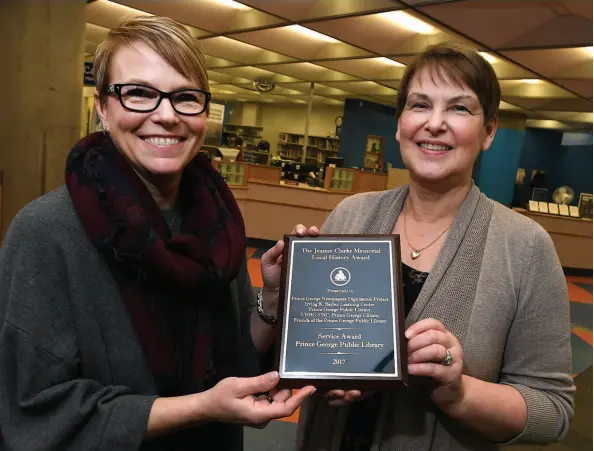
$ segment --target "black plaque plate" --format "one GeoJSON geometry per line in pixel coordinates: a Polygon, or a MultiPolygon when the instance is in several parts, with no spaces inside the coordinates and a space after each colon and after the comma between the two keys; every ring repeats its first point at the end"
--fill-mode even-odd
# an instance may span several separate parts
{"type": "Polygon", "coordinates": [[[279,386],[294,388],[310,385],[320,387],[342,389],[373,389],[397,387],[407,382],[407,358],[404,334],[404,314],[402,294],[399,235],[321,235],[317,237],[300,237],[286,235],[281,280],[276,363],[281,379],[279,386]]]}

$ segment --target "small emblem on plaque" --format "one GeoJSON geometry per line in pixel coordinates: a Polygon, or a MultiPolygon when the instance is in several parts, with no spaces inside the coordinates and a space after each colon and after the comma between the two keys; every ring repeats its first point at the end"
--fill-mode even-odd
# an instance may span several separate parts
{"type": "Polygon", "coordinates": [[[350,282],[351,276],[350,272],[346,268],[340,267],[333,270],[330,275],[330,279],[333,284],[337,286],[344,286],[350,282]]]}

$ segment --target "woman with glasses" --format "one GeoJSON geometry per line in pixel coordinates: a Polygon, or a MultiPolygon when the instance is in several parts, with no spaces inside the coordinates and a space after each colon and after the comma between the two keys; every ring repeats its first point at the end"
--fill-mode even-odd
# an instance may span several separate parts
{"type": "Polygon", "coordinates": [[[97,86],[95,104],[105,130],[82,139],[70,152],[66,163],[65,185],[28,205],[15,217],[0,253],[0,441],[10,450],[137,450],[242,449],[241,424],[262,425],[272,419],[288,416],[315,390],[309,386],[295,393],[276,389],[278,373],[259,375],[258,356],[267,350],[273,338],[268,312],[275,312],[278,264],[263,256],[263,278],[265,285],[256,310],[246,264],[244,223],[230,190],[199,150],[204,140],[210,95],[204,57],[197,41],[181,26],[166,18],[144,17],[127,21],[110,32],[97,51],[94,69],[97,86]]]}

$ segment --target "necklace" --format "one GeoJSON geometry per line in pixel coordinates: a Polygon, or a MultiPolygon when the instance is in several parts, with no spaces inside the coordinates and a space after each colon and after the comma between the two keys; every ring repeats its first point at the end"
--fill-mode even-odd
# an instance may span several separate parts
{"type": "MultiPolygon", "coordinates": [[[[451,226],[452,226],[453,222],[442,232],[435,239],[425,246],[419,249],[414,248],[410,242],[406,230],[406,215],[404,215],[403,220],[404,235],[408,244],[412,251],[410,255],[413,260],[417,259],[420,255],[421,251],[425,250],[433,244],[447,232],[451,226]]],[[[406,213],[406,209],[405,211],[404,213],[406,213]]]]}
{"type": "Polygon", "coordinates": [[[175,213],[175,214],[173,219],[169,225],[168,223],[168,228],[171,233],[171,229],[176,220],[178,216],[179,210],[175,213]]]}

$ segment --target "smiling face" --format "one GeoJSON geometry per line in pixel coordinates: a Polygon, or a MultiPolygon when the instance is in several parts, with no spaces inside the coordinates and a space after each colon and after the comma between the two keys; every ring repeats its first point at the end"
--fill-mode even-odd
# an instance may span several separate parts
{"type": "MultiPolygon", "coordinates": [[[[178,177],[185,167],[197,154],[204,140],[206,129],[206,112],[196,116],[178,115],[168,99],[163,99],[156,110],[146,113],[128,111],[121,104],[116,95],[107,95],[103,103],[96,97],[95,104],[102,122],[110,134],[116,146],[140,175],[146,179],[178,177]]],[[[110,84],[136,83],[153,87],[159,90],[167,92],[179,89],[204,89],[195,81],[189,80],[182,75],[146,44],[138,41],[131,46],[122,45],[113,53],[108,70],[110,84]]]]}
{"type": "Polygon", "coordinates": [[[444,74],[432,77],[430,72],[424,69],[414,76],[409,86],[406,104],[399,119],[396,137],[400,144],[400,149],[403,161],[414,179],[433,183],[468,183],[471,179],[473,167],[480,151],[488,149],[494,137],[496,128],[496,119],[486,126],[484,122],[484,113],[477,95],[468,87],[460,86],[444,74]]]}

